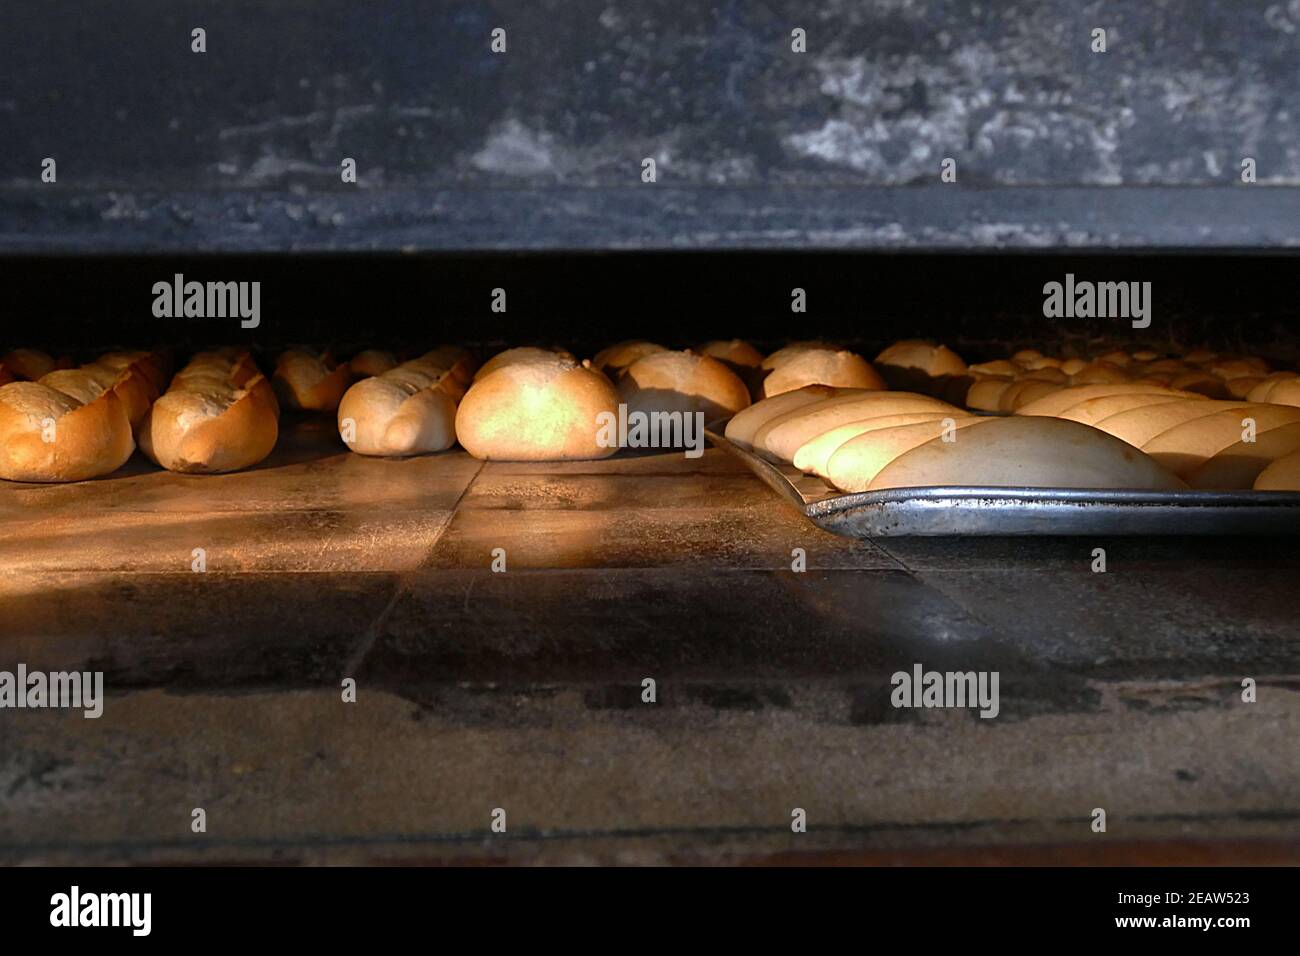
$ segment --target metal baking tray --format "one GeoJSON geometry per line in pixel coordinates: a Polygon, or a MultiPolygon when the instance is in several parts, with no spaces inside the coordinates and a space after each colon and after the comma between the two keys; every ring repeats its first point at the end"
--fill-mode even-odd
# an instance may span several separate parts
{"type": "Polygon", "coordinates": [[[839,493],[815,476],[806,475],[789,465],[776,465],[735,445],[718,432],[705,431],[713,445],[740,459],[761,479],[820,528],[845,536],[859,538],[899,536],[1240,535],[1300,535],[1300,492],[1192,491],[1159,492],[1108,490],[994,487],[919,487],[847,494],[839,493]]]}

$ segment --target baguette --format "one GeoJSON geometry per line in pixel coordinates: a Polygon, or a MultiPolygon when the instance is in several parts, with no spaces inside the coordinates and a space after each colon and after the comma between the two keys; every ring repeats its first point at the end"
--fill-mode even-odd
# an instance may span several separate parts
{"type": "MultiPolygon", "coordinates": [[[[953,442],[935,438],[902,453],[875,474],[865,490],[929,486],[1092,488],[1097,489],[1171,490],[1184,489],[1185,484],[1149,457],[1120,440],[1080,423],[1041,416],[1013,417],[995,419],[980,419],[957,433],[953,442]]],[[[857,476],[842,469],[839,478],[858,485],[857,476]]],[[[836,472],[836,457],[844,453],[848,446],[831,459],[831,471],[836,472]]]]}
{"type": "Polygon", "coordinates": [[[351,450],[362,455],[396,457],[443,451],[456,442],[455,421],[458,401],[465,391],[452,370],[438,365],[437,360],[452,357],[436,351],[375,376],[361,380],[350,387],[341,400],[337,415],[341,436],[351,450]]]}
{"type": "Polygon", "coordinates": [[[152,405],[141,424],[139,439],[141,450],[155,463],[171,471],[199,474],[223,473],[249,467],[263,460],[273,449],[278,436],[278,409],[271,384],[260,374],[247,353],[220,352],[199,354],[174,377],[169,390],[152,405]]]}
{"type": "Polygon", "coordinates": [[[646,355],[667,351],[665,347],[651,342],[640,340],[627,340],[605,348],[595,354],[591,362],[593,368],[608,375],[612,378],[616,378],[635,362],[646,355]]]}
{"type": "Polygon", "coordinates": [[[336,364],[328,353],[318,354],[299,349],[291,349],[281,354],[272,381],[280,405],[293,409],[312,411],[335,411],[351,380],[349,363],[336,364]]]}
{"type": "Polygon", "coordinates": [[[135,447],[131,425],[124,406],[114,389],[102,389],[86,402],[43,383],[22,381],[0,386],[0,478],[17,481],[48,482],[80,481],[108,474],[118,469],[127,461],[135,447]]]}

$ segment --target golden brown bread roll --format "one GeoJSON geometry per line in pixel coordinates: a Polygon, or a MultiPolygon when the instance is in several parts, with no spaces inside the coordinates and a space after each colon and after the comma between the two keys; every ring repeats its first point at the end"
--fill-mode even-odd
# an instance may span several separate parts
{"type": "Polygon", "coordinates": [[[790,343],[766,356],[761,363],[760,368],[767,371],[777,369],[790,360],[807,351],[814,350],[821,350],[838,351],[838,347],[830,343],[819,340],[807,340],[790,343]]]}
{"type": "Polygon", "coordinates": [[[637,360],[647,355],[667,351],[665,347],[656,343],[640,340],[626,340],[608,347],[596,353],[591,362],[593,368],[615,379],[637,360]]]}
{"type": "Polygon", "coordinates": [[[618,397],[607,377],[560,354],[507,363],[477,378],[461,402],[455,420],[457,439],[473,457],[491,460],[573,460],[605,458],[617,452],[617,444],[601,444],[601,415],[617,416],[618,397]]]}
{"type": "Polygon", "coordinates": [[[731,340],[715,340],[704,343],[695,349],[697,353],[715,358],[734,368],[760,368],[764,357],[754,346],[744,340],[733,339],[731,340]]]}
{"type": "Polygon", "coordinates": [[[430,353],[425,356],[355,383],[344,395],[337,414],[341,437],[352,451],[366,455],[396,457],[443,451],[456,442],[455,421],[458,400],[465,392],[451,369],[436,365],[436,359],[451,357],[445,354],[430,353]]]}
{"type": "Polygon", "coordinates": [[[0,477],[14,481],[55,482],[79,481],[105,475],[124,465],[134,449],[131,425],[121,401],[112,389],[102,389],[86,403],[45,384],[23,381],[0,386],[0,477]]]}
{"type": "Polygon", "coordinates": [[[299,349],[291,349],[280,355],[272,382],[278,401],[282,407],[311,411],[334,411],[351,381],[351,372],[347,362],[336,364],[328,353],[318,354],[299,349]]]}
{"type": "Polygon", "coordinates": [[[963,359],[945,345],[918,340],[904,340],[889,346],[876,357],[873,364],[890,389],[921,392],[938,396],[956,403],[964,399],[974,378],[963,359]]]}
{"type": "Polygon", "coordinates": [[[549,367],[557,357],[574,362],[574,356],[566,350],[559,348],[518,347],[505,350],[496,354],[479,368],[471,378],[476,381],[507,365],[525,363],[540,363],[549,367]]]}
{"type": "Polygon", "coordinates": [[[761,397],[770,397],[811,384],[822,384],[844,388],[858,388],[882,390],[887,388],[885,381],[865,359],[853,352],[811,348],[788,356],[761,381],[760,390],[761,397]]]}
{"type": "Polygon", "coordinates": [[[4,365],[17,380],[37,381],[54,370],[71,366],[69,362],[58,363],[53,357],[39,350],[27,348],[17,348],[0,357],[0,364],[4,365]]]}
{"type": "Polygon", "coordinates": [[[256,369],[248,354],[201,353],[176,375],[169,390],[153,404],[140,426],[139,441],[141,450],[157,464],[169,470],[187,473],[221,473],[247,468],[264,459],[272,451],[278,436],[277,406],[271,385],[256,369]]]}
{"type": "Polygon", "coordinates": [[[620,401],[626,404],[629,412],[662,412],[703,413],[706,424],[733,416],[750,404],[749,391],[743,381],[721,361],[689,351],[662,351],[643,356],[627,368],[619,381],[618,390],[620,401]]]}

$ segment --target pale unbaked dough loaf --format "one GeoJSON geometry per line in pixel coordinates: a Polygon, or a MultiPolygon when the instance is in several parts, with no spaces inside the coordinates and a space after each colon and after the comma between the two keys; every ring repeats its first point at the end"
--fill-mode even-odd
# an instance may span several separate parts
{"type": "Polygon", "coordinates": [[[471,455],[481,459],[534,461],[596,459],[610,456],[618,450],[616,445],[601,445],[601,414],[617,416],[618,395],[609,380],[602,374],[557,354],[549,358],[509,363],[479,377],[461,401],[455,423],[458,440],[471,455]]]}
{"type": "Polygon", "coordinates": [[[169,390],[153,404],[143,421],[139,433],[140,449],[156,464],[173,471],[198,474],[221,473],[248,468],[264,459],[273,449],[278,436],[278,409],[272,388],[245,352],[200,353],[175,376],[169,390]]]}
{"type": "Polygon", "coordinates": [[[702,412],[706,424],[733,416],[750,404],[749,391],[743,381],[725,365],[716,359],[689,351],[663,351],[644,356],[626,369],[619,382],[618,391],[620,400],[627,405],[629,412],[702,412]]]}
{"type": "MultiPolygon", "coordinates": [[[[737,413],[728,423],[724,433],[726,438],[745,450],[751,450],[756,432],[772,419],[801,407],[850,391],[823,385],[810,385],[770,398],[761,400],[737,413]]],[[[861,392],[864,390],[850,390],[854,392],[861,392]]]]}
{"type": "MultiPolygon", "coordinates": [[[[867,490],[921,486],[1038,487],[1152,490],[1178,490],[1187,486],[1146,455],[1126,443],[1086,425],[1050,417],[1014,417],[981,419],[955,433],[955,442],[935,438],[905,452],[881,469],[868,484],[867,490]]],[[[833,455],[831,469],[834,476],[837,467],[833,455]]]]}
{"type": "Polygon", "coordinates": [[[1262,491],[1300,491],[1300,452],[1294,452],[1276,460],[1261,472],[1254,484],[1254,489],[1262,491]]]}
{"type": "Polygon", "coordinates": [[[770,397],[811,384],[822,384],[845,388],[886,389],[885,381],[866,360],[853,352],[810,348],[787,357],[763,379],[760,388],[761,397],[770,397]]]}
{"type": "Polygon", "coordinates": [[[78,481],[110,474],[127,461],[135,447],[130,421],[119,397],[112,389],[103,389],[87,403],[42,383],[22,381],[0,386],[0,478],[17,481],[48,482],[78,481]]]}

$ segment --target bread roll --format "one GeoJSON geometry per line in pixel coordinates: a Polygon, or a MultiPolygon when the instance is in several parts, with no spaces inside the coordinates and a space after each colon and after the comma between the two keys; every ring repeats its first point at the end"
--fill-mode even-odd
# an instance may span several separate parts
{"type": "Polygon", "coordinates": [[[1190,472],[1186,479],[1189,486],[1195,489],[1217,490],[1250,489],[1260,474],[1275,460],[1300,450],[1300,422],[1276,426],[1258,434],[1253,442],[1240,441],[1221,450],[1190,472]]]}
{"type": "Polygon", "coordinates": [[[298,348],[281,353],[273,378],[275,393],[282,407],[311,411],[334,411],[351,381],[351,373],[348,363],[335,364],[330,354],[315,354],[298,348]]]}
{"type": "MultiPolygon", "coordinates": [[[[823,385],[810,385],[767,399],[763,399],[740,411],[728,422],[724,434],[727,439],[745,450],[752,450],[755,433],[771,419],[799,408],[849,391],[823,385]]],[[[860,395],[864,390],[851,390],[860,395]]]]}
{"type": "Polygon", "coordinates": [[[1249,402],[1266,402],[1271,401],[1271,394],[1281,381],[1297,378],[1299,373],[1292,371],[1274,372],[1266,377],[1254,387],[1246,397],[1249,402]]]}
{"type": "Polygon", "coordinates": [[[1063,361],[1061,369],[1064,373],[1072,377],[1087,368],[1090,363],[1083,359],[1079,358],[1070,358],[1063,361]]]}
{"type": "Polygon", "coordinates": [[[967,371],[974,376],[994,376],[1010,378],[1020,373],[1023,369],[1018,365],[1008,360],[1001,359],[968,366],[967,371]]]}
{"type": "Polygon", "coordinates": [[[10,351],[0,358],[0,362],[19,380],[36,381],[58,368],[65,367],[70,363],[59,364],[50,355],[35,349],[19,348],[10,351]]]}
{"type": "Polygon", "coordinates": [[[810,350],[821,350],[838,351],[838,348],[830,343],[818,340],[805,340],[791,343],[775,351],[764,358],[760,366],[764,370],[770,371],[778,368],[790,360],[810,350]]]}
{"type": "Polygon", "coordinates": [[[1000,393],[998,400],[998,411],[1006,413],[1014,412],[1040,399],[1065,389],[1066,385],[1060,382],[1047,381],[1037,378],[1021,377],[1000,393]]]}
{"type": "Polygon", "coordinates": [[[1170,387],[1184,391],[1194,392],[1215,399],[1225,399],[1230,396],[1223,379],[1209,373],[1198,371],[1192,371],[1184,373],[1173,378],[1170,383],[1170,387]]]}
{"type": "Polygon", "coordinates": [[[1098,360],[1082,367],[1070,375],[1070,381],[1072,385],[1085,385],[1118,384],[1130,381],[1132,377],[1124,368],[1114,362],[1106,360],[1098,360]]]}
{"type": "Polygon", "coordinates": [[[891,389],[918,392],[935,395],[951,401],[961,401],[965,396],[973,379],[964,360],[944,345],[937,345],[919,340],[906,340],[891,345],[880,353],[873,362],[876,368],[891,389]]]}
{"type": "Polygon", "coordinates": [[[122,466],[135,448],[131,426],[122,402],[112,389],[102,389],[86,403],[46,384],[23,381],[0,386],[0,478],[17,481],[48,482],[80,481],[108,474],[122,466]]]}
{"type": "Polygon", "coordinates": [[[771,460],[791,462],[799,448],[813,438],[847,423],[867,418],[918,411],[939,411],[963,417],[962,411],[934,397],[912,393],[881,391],[867,391],[836,396],[786,413],[771,419],[758,429],[753,440],[753,451],[771,460]]]}
{"type": "Polygon", "coordinates": [[[472,381],[477,381],[502,367],[513,364],[540,363],[549,367],[558,356],[572,363],[575,362],[573,355],[564,349],[558,348],[518,347],[505,350],[495,355],[480,367],[472,377],[472,381]]]}
{"type": "Polygon", "coordinates": [[[958,431],[990,419],[973,416],[950,416],[928,421],[899,425],[865,433],[841,444],[827,459],[823,475],[838,489],[845,492],[865,491],[879,472],[899,456],[946,433],[954,434],[958,431]]]}
{"type": "Polygon", "coordinates": [[[1142,445],[1142,450],[1171,471],[1185,477],[1217,453],[1242,440],[1246,417],[1254,420],[1257,438],[1272,428],[1300,420],[1300,408],[1264,404],[1216,412],[1175,426],[1160,433],[1142,445]]]}
{"type": "Polygon", "coordinates": [[[702,412],[706,424],[733,416],[750,404],[748,389],[738,376],[718,360],[688,351],[663,351],[643,356],[626,369],[618,384],[619,400],[626,404],[629,412],[702,412]]]}
{"type": "Polygon", "coordinates": [[[249,467],[264,459],[273,449],[278,436],[277,407],[273,391],[266,379],[257,372],[248,354],[201,353],[176,375],[169,390],[153,404],[142,423],[139,436],[141,450],[154,462],[171,471],[200,474],[223,473],[249,467]]]}
{"type": "Polygon", "coordinates": [[[1300,491],[1300,452],[1294,452],[1274,461],[1261,472],[1254,484],[1254,490],[1263,491],[1300,491]]]}
{"type": "Polygon", "coordinates": [[[1069,387],[1060,390],[1016,410],[1018,415],[1055,417],[1071,407],[1085,400],[1098,397],[1125,394],[1163,394],[1176,398],[1189,396],[1163,387],[1138,383],[1127,383],[1123,384],[1101,384],[1069,387]]]}
{"type": "Polygon", "coordinates": [[[607,414],[617,416],[618,394],[605,376],[558,354],[547,359],[508,363],[477,379],[460,404],[455,421],[457,438],[473,457],[491,460],[573,460],[607,458],[618,450],[614,445],[600,444],[600,415],[607,414]]]}
{"type": "Polygon", "coordinates": [[[940,412],[931,411],[894,414],[859,420],[839,426],[809,440],[796,451],[793,460],[794,466],[800,470],[823,477],[829,477],[827,469],[830,457],[846,442],[861,435],[906,425],[936,423],[936,427],[941,427],[944,419],[967,421],[979,420],[975,417],[959,412],[940,412]]]}
{"type": "MultiPolygon", "coordinates": [[[[1184,483],[1132,446],[1088,426],[1055,418],[1015,416],[997,419],[981,419],[957,432],[952,442],[936,438],[901,454],[877,473],[866,490],[920,486],[1031,487],[1153,490],[1185,489],[1184,483]]],[[[830,467],[834,475],[836,466],[834,455],[830,467]]]]}
{"type": "Polygon", "coordinates": [[[1035,349],[1028,348],[1019,350],[1011,356],[1011,361],[1023,367],[1029,362],[1039,359],[1043,357],[1043,353],[1035,349]]]}
{"type": "Polygon", "coordinates": [[[450,368],[439,367],[436,360],[455,357],[434,352],[358,382],[351,386],[340,401],[337,417],[341,436],[351,450],[363,455],[397,457],[436,452],[449,448],[456,441],[455,422],[458,401],[465,391],[450,368]]]}
{"type": "Polygon", "coordinates": [[[766,398],[812,384],[822,384],[845,388],[886,389],[885,382],[866,360],[853,352],[824,349],[807,349],[785,359],[762,380],[759,393],[766,398]]]}
{"type": "Polygon", "coordinates": [[[394,368],[399,364],[392,353],[385,351],[371,349],[360,352],[349,361],[348,365],[353,378],[362,378],[380,375],[394,368]]]}
{"type": "Polygon", "coordinates": [[[1267,401],[1271,403],[1292,406],[1300,406],[1300,379],[1293,378],[1277,381],[1269,391],[1267,401]]]}
{"type": "Polygon", "coordinates": [[[643,340],[626,340],[603,349],[594,356],[591,364],[594,369],[605,373],[613,378],[617,377],[637,360],[647,355],[667,351],[664,346],[643,340]]]}
{"type": "Polygon", "coordinates": [[[764,357],[754,346],[744,340],[733,339],[731,340],[715,340],[704,343],[695,349],[697,353],[715,358],[727,365],[734,370],[760,368],[764,357]]]}

